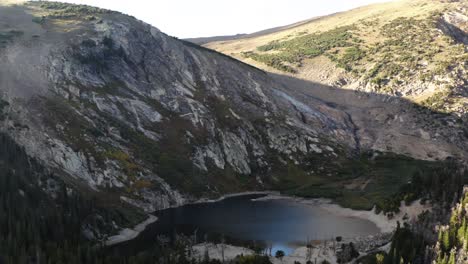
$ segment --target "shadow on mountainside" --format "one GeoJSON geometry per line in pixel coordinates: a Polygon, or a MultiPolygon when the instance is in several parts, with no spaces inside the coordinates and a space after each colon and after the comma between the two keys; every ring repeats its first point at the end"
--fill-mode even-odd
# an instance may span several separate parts
{"type": "Polygon", "coordinates": [[[449,157],[462,160],[468,160],[468,115],[466,114],[460,117],[442,112],[438,112],[401,97],[382,94],[345,89],[301,79],[290,76],[268,72],[219,52],[184,40],[185,45],[225,57],[245,66],[261,71],[268,75],[278,83],[277,89],[298,100],[314,109],[317,109],[325,115],[332,115],[336,114],[328,110],[322,104],[346,113],[355,128],[355,139],[359,149],[374,149],[386,152],[393,152],[410,156],[418,159],[443,160],[449,157]]]}
{"type": "Polygon", "coordinates": [[[306,104],[312,105],[318,100],[333,108],[346,112],[355,126],[355,132],[361,149],[373,149],[407,155],[418,159],[441,160],[451,157],[462,160],[467,160],[468,138],[467,114],[461,117],[431,110],[401,97],[343,89],[279,74],[269,73],[270,76],[283,85],[282,91],[306,104]]]}

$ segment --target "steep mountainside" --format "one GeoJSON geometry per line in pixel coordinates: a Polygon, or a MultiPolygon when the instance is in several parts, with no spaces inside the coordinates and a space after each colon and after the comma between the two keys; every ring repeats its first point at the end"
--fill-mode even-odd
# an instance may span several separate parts
{"type": "MultiPolygon", "coordinates": [[[[144,23],[118,13],[85,6],[78,6],[56,3],[31,2],[20,5],[3,5],[0,10],[1,49],[0,74],[2,97],[2,130],[9,135],[32,156],[50,170],[58,171],[64,180],[76,188],[100,193],[113,201],[125,201],[147,211],[173,206],[204,197],[215,197],[225,193],[263,189],[276,189],[307,196],[335,198],[346,206],[370,209],[375,203],[389,211],[399,201],[388,202],[412,176],[414,171],[437,165],[390,153],[394,152],[422,159],[444,159],[451,156],[461,159],[465,157],[463,145],[455,145],[463,135],[453,134],[449,140],[433,140],[424,129],[426,121],[412,103],[385,96],[376,97],[365,94],[346,93],[318,84],[314,91],[322,95],[310,94],[300,80],[293,81],[272,75],[223,55],[171,37],[144,23]],[[413,122],[413,126],[402,133],[405,122],[413,122]],[[375,192],[380,187],[386,191],[375,192]],[[417,110],[405,112],[408,108],[417,110]]],[[[448,117],[443,116],[433,122],[439,129],[448,117]]]]}
{"type": "Polygon", "coordinates": [[[385,146],[391,146],[393,151],[423,158],[443,157],[447,152],[454,155],[456,151],[446,149],[440,152],[430,153],[423,147],[443,142],[462,148],[466,154],[467,149],[468,73],[468,57],[466,37],[468,36],[468,9],[466,1],[407,1],[403,0],[368,6],[322,18],[290,29],[254,38],[208,43],[206,46],[276,74],[295,77],[286,79],[286,85],[300,87],[302,91],[318,98],[341,105],[346,108],[353,107],[356,111],[356,100],[348,90],[362,91],[371,94],[383,94],[416,104],[415,109],[399,105],[396,109],[388,104],[363,102],[358,104],[357,112],[351,113],[356,122],[362,121],[361,125],[357,124],[361,140],[364,145],[375,149],[381,149],[385,146]],[[346,89],[341,93],[318,88],[315,83],[346,89]],[[411,149],[406,148],[409,139],[407,135],[412,135],[415,146],[411,149]],[[385,124],[380,124],[383,117],[390,126],[390,132],[385,124]],[[289,80],[305,80],[299,85],[299,81],[289,82],[289,80]]]}
{"type": "Polygon", "coordinates": [[[31,2],[25,5],[0,7],[0,23],[2,40],[0,70],[3,121],[2,130],[25,148],[28,154],[43,162],[47,167],[61,171],[66,179],[78,186],[102,191],[150,211],[180,204],[186,199],[260,188],[270,188],[278,180],[279,168],[288,164],[292,167],[307,163],[304,159],[316,156],[323,157],[346,156],[357,148],[353,124],[345,113],[318,101],[311,105],[306,105],[288,95],[284,87],[276,83],[264,72],[211,51],[171,38],[152,27],[134,19],[117,13],[89,7],[50,3],[31,2]]]}

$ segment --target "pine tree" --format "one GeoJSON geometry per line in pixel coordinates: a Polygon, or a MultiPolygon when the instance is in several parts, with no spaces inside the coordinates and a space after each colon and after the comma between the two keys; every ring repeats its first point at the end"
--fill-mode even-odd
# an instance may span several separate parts
{"type": "Polygon", "coordinates": [[[400,264],[401,255],[399,246],[398,245],[398,241],[394,244],[396,244],[395,247],[394,255],[393,260],[393,264],[400,264]]]}
{"type": "Polygon", "coordinates": [[[450,236],[450,232],[449,230],[446,230],[442,231],[442,247],[444,251],[445,252],[449,252],[451,248],[450,236]]]}
{"type": "Polygon", "coordinates": [[[449,256],[448,264],[456,264],[456,250],[454,249],[452,249],[450,253],[450,258],[449,256]]]}
{"type": "Polygon", "coordinates": [[[459,228],[457,234],[457,238],[460,244],[462,244],[465,238],[465,235],[467,227],[466,219],[467,218],[463,217],[462,224],[459,228]]]}
{"type": "Polygon", "coordinates": [[[437,262],[437,264],[448,264],[447,258],[445,254],[442,254],[439,258],[437,262]]]}

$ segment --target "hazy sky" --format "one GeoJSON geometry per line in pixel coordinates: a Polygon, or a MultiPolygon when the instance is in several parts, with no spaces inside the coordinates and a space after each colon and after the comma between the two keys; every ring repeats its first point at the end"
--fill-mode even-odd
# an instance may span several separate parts
{"type": "Polygon", "coordinates": [[[314,17],[351,9],[360,6],[378,2],[388,2],[388,0],[261,0],[157,0],[60,0],[65,2],[86,4],[119,11],[136,17],[141,20],[151,24],[166,33],[181,38],[223,35],[230,35],[240,33],[250,33],[265,29],[289,24],[314,17]]]}

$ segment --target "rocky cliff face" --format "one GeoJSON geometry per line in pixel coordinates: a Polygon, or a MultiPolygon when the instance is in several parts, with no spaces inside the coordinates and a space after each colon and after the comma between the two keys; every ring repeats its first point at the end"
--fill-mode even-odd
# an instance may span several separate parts
{"type": "Polygon", "coordinates": [[[149,211],[178,205],[193,199],[230,192],[251,189],[269,188],[276,180],[274,176],[275,169],[280,166],[305,164],[311,156],[329,157],[346,156],[359,146],[354,136],[354,125],[347,114],[319,101],[308,105],[289,94],[285,87],[275,82],[262,71],[217,53],[170,37],[151,26],[127,16],[112,12],[88,7],[49,3],[30,3],[25,5],[0,7],[0,36],[2,40],[0,70],[0,88],[2,95],[2,131],[7,132],[34,157],[51,169],[57,171],[79,188],[90,189],[110,195],[149,211]]]}

